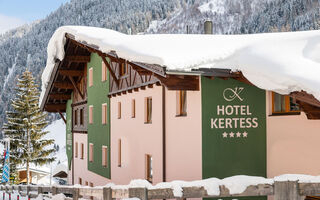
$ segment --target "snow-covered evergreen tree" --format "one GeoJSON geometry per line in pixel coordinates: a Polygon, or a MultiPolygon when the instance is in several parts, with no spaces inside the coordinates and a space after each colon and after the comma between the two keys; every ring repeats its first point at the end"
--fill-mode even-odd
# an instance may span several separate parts
{"type": "MultiPolygon", "coordinates": [[[[47,140],[42,138],[48,133],[42,130],[47,126],[46,115],[38,108],[39,96],[38,85],[36,84],[31,72],[26,70],[18,80],[17,87],[15,88],[16,92],[16,97],[11,102],[12,110],[14,111],[7,112],[7,122],[4,126],[5,137],[10,138],[10,163],[13,169],[18,165],[26,166],[27,174],[27,184],[30,182],[29,171],[30,164],[41,165],[51,162],[55,159],[52,155],[56,150],[52,147],[54,140],[47,140]]],[[[13,174],[14,170],[11,170],[13,174]]]]}

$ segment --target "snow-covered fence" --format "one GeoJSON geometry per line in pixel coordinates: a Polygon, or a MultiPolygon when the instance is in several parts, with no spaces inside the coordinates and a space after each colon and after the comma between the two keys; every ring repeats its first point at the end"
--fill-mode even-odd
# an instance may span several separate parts
{"type": "Polygon", "coordinates": [[[23,197],[35,198],[41,194],[52,194],[52,196],[63,193],[66,196],[65,199],[74,199],[95,197],[96,199],[110,200],[126,198],[138,198],[142,200],[153,199],[174,199],[216,197],[231,197],[254,196],[274,196],[274,200],[302,200],[306,196],[315,196],[320,195],[320,179],[306,180],[302,181],[300,180],[262,179],[255,179],[258,177],[252,177],[253,179],[249,177],[234,179],[230,179],[226,181],[217,179],[209,179],[201,181],[186,182],[176,181],[169,183],[161,183],[155,186],[148,185],[139,179],[138,184],[131,184],[127,186],[108,185],[104,187],[92,187],[70,186],[33,186],[17,185],[9,186],[1,185],[0,190],[5,193],[13,193],[21,195],[23,197]]]}

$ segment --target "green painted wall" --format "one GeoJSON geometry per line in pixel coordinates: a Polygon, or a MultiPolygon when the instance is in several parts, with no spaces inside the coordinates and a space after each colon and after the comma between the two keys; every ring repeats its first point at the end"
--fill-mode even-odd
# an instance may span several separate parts
{"type": "Polygon", "coordinates": [[[66,108],[66,122],[67,120],[66,127],[66,150],[68,161],[68,166],[69,170],[71,170],[72,154],[73,147],[72,128],[72,109],[71,105],[72,103],[72,99],[68,100],[66,108]]]}
{"type": "MultiPolygon", "coordinates": [[[[226,80],[218,79],[213,80],[203,77],[201,78],[202,98],[202,150],[203,178],[215,177],[222,178],[238,175],[244,175],[261,176],[266,177],[266,92],[253,86],[248,85],[233,79],[226,80]]],[[[246,199],[266,199],[265,197],[243,198],[246,199]]]]}
{"type": "Polygon", "coordinates": [[[87,78],[88,106],[88,170],[89,170],[109,179],[111,175],[110,168],[110,102],[107,96],[109,92],[109,76],[107,81],[101,82],[102,72],[101,68],[102,64],[102,59],[97,54],[91,53],[91,61],[87,65],[87,71],[88,69],[87,78]],[[108,167],[102,167],[102,146],[108,146],[108,167]],[[104,126],[102,123],[102,104],[107,103],[108,107],[108,118],[107,116],[108,122],[104,126]],[[94,144],[94,162],[89,162],[89,146],[90,142],[94,144]],[[89,124],[89,106],[93,104],[93,124],[89,124]],[[89,87],[89,70],[92,66],[93,70],[93,86],[89,87]]]}

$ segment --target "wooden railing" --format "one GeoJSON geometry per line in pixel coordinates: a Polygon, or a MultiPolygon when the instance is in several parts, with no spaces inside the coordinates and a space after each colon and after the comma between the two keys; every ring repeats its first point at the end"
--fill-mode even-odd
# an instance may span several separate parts
{"type": "Polygon", "coordinates": [[[14,192],[22,196],[27,196],[31,198],[35,198],[40,194],[50,194],[55,195],[61,193],[65,194],[67,199],[73,199],[77,200],[80,198],[87,198],[94,197],[98,199],[109,200],[128,198],[138,198],[142,200],[153,199],[179,199],[192,198],[231,197],[254,196],[274,196],[274,200],[302,200],[306,196],[315,196],[320,195],[320,183],[300,183],[297,181],[287,181],[283,182],[275,182],[272,184],[261,184],[248,186],[245,191],[239,194],[230,194],[229,190],[226,186],[222,185],[219,186],[220,191],[220,195],[208,195],[207,190],[203,187],[182,187],[182,196],[175,196],[173,189],[169,188],[156,189],[138,188],[133,188],[113,189],[110,187],[87,187],[65,186],[50,186],[14,185],[11,186],[7,185],[1,185],[0,188],[1,192],[12,194],[14,192]]]}

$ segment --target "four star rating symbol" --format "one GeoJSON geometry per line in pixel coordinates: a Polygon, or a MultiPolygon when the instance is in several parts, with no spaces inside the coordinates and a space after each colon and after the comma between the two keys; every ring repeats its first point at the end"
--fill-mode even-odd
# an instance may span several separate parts
{"type": "Polygon", "coordinates": [[[234,132],[226,133],[228,132],[223,132],[222,134],[223,138],[229,138],[227,137],[231,138],[235,138],[235,137],[239,138],[243,137],[241,138],[247,138],[248,136],[248,132],[244,131],[245,132],[239,132],[239,131],[235,133],[234,132]]]}

